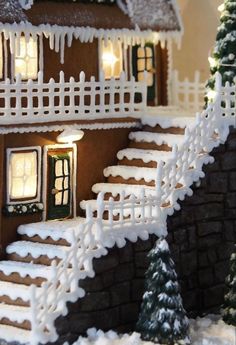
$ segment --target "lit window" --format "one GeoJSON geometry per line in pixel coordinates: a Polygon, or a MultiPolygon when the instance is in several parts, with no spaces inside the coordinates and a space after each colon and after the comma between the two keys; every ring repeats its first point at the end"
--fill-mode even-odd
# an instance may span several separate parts
{"type": "Polygon", "coordinates": [[[147,85],[151,87],[154,83],[154,72],[155,74],[154,62],[153,51],[151,47],[147,46],[145,47],[139,47],[137,53],[137,73],[138,81],[143,81],[144,79],[144,74],[146,70],[147,76],[147,85]]]}
{"type": "Polygon", "coordinates": [[[17,44],[16,42],[15,52],[16,50],[15,59],[15,64],[14,68],[15,72],[15,77],[17,74],[21,74],[22,78],[25,79],[35,79],[37,78],[38,68],[38,51],[37,40],[35,40],[31,37],[28,42],[23,35],[20,39],[19,52],[17,52],[17,44]]]}
{"type": "Polygon", "coordinates": [[[105,75],[105,79],[109,79],[112,77],[119,78],[123,68],[122,55],[122,49],[120,41],[115,43],[110,41],[106,42],[103,39],[101,42],[101,67],[104,72],[105,75]]]}
{"type": "Polygon", "coordinates": [[[1,35],[0,37],[0,79],[4,78],[3,77],[3,49],[1,35]]]}
{"type": "Polygon", "coordinates": [[[13,149],[7,149],[8,157],[8,202],[25,199],[30,200],[35,199],[37,196],[39,188],[39,149],[28,149],[23,150],[13,149]]]}

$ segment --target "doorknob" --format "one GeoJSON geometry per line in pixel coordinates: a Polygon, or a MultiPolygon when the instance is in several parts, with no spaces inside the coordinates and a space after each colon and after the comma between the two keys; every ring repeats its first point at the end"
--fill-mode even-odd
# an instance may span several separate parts
{"type": "Polygon", "coordinates": [[[59,190],[55,188],[51,190],[51,194],[54,195],[58,194],[59,192],[59,190]]]}

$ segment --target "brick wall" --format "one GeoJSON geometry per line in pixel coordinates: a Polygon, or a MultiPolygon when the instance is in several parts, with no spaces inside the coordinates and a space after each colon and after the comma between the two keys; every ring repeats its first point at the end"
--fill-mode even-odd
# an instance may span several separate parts
{"type": "MultiPolygon", "coordinates": [[[[229,266],[229,258],[236,240],[236,130],[232,130],[226,144],[214,150],[213,155],[216,160],[214,164],[205,167],[206,176],[199,187],[194,185],[194,195],[185,199],[181,204],[181,210],[168,219],[168,240],[179,277],[185,307],[191,316],[200,315],[206,312],[218,312],[223,299],[225,286],[224,282],[229,266]]],[[[56,343],[61,344],[65,341],[73,341],[89,327],[100,328],[104,330],[115,329],[121,332],[132,330],[137,319],[144,286],[144,274],[148,264],[146,255],[155,243],[155,237],[151,236],[149,240],[144,242],[140,240],[134,244],[129,243],[122,249],[115,248],[111,249],[106,257],[94,260],[94,265],[96,274],[94,279],[85,279],[81,284],[87,293],[84,298],[73,304],[68,304],[69,314],[65,317],[61,317],[56,321],[58,331],[61,339],[56,343]]]]}

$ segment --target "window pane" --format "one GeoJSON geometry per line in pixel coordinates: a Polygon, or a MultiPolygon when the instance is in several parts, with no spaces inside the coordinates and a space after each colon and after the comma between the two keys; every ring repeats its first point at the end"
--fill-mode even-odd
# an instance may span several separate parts
{"type": "Polygon", "coordinates": [[[105,77],[106,79],[110,79],[112,77],[119,78],[122,71],[123,61],[122,56],[122,52],[121,43],[119,42],[114,42],[108,41],[106,45],[102,39],[101,44],[101,60],[102,70],[104,71],[105,77]]]}
{"type": "Polygon", "coordinates": [[[2,36],[0,36],[0,77],[2,80],[3,76],[3,47],[2,40],[2,36]]]}
{"type": "Polygon", "coordinates": [[[68,200],[69,192],[67,191],[64,192],[63,205],[67,205],[68,204],[68,200]]]}
{"type": "Polygon", "coordinates": [[[55,181],[55,188],[59,190],[62,190],[63,188],[63,177],[59,178],[58,177],[55,181]]]}
{"type": "Polygon", "coordinates": [[[152,57],[153,56],[153,52],[151,48],[149,47],[144,48],[146,49],[146,55],[147,59],[148,57],[152,57]]]}
{"type": "Polygon", "coordinates": [[[153,62],[152,58],[148,58],[146,62],[147,64],[147,70],[151,70],[153,67],[153,62]]]}
{"type": "Polygon", "coordinates": [[[55,205],[60,206],[58,205],[62,205],[62,192],[57,192],[59,193],[55,194],[55,205]]]}
{"type": "Polygon", "coordinates": [[[21,51],[17,52],[17,44],[16,42],[15,51],[16,51],[15,58],[15,76],[20,73],[23,79],[35,79],[37,78],[38,66],[38,53],[37,40],[35,40],[31,37],[27,43],[26,40],[24,36],[23,35],[20,39],[20,50],[21,51]]]}
{"type": "Polygon", "coordinates": [[[37,154],[34,150],[33,152],[28,152],[22,153],[12,152],[10,156],[9,175],[9,191],[10,199],[31,198],[36,196],[37,192],[37,154]]]}
{"type": "Polygon", "coordinates": [[[55,176],[63,176],[62,164],[62,160],[57,160],[55,166],[55,176]]]}
{"type": "Polygon", "coordinates": [[[144,71],[145,69],[145,59],[138,59],[137,63],[138,71],[144,71]]]}
{"type": "Polygon", "coordinates": [[[139,47],[137,53],[138,58],[145,58],[145,49],[141,47],[139,47]]]}

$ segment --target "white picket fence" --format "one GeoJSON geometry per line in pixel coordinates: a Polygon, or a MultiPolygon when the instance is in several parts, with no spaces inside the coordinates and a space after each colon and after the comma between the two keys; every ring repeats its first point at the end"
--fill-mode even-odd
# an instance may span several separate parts
{"type": "Polygon", "coordinates": [[[170,100],[170,105],[175,106],[190,112],[196,112],[202,109],[204,105],[205,87],[206,83],[200,81],[200,72],[195,70],[194,78],[193,82],[186,78],[182,81],[179,80],[179,72],[176,70],[174,70],[171,75],[170,88],[171,88],[170,95],[171,99],[170,100]]]}
{"type": "Polygon", "coordinates": [[[59,83],[52,78],[47,83],[43,81],[43,73],[39,71],[37,81],[30,80],[23,82],[20,75],[17,76],[15,82],[11,83],[10,79],[6,79],[4,82],[0,83],[0,125],[30,124],[77,120],[85,119],[90,120],[105,118],[112,118],[133,117],[138,118],[143,114],[146,109],[146,102],[147,90],[145,81],[137,83],[133,77],[129,82],[126,79],[125,73],[121,73],[120,79],[115,79],[105,80],[101,73],[100,81],[96,81],[95,77],[91,77],[89,81],[86,81],[84,72],[81,72],[77,82],[72,76],[69,81],[65,81],[64,73],[60,72],[59,83]],[[140,102],[136,102],[136,95],[139,95],[140,102]]]}
{"type": "Polygon", "coordinates": [[[88,206],[86,214],[86,222],[69,232],[67,241],[71,243],[71,249],[62,261],[57,265],[53,262],[48,280],[39,292],[36,287],[32,285],[30,305],[32,318],[31,344],[44,343],[57,340],[57,335],[54,323],[56,318],[60,315],[66,315],[67,311],[66,303],[69,301],[73,302],[86,293],[78,285],[78,281],[86,276],[93,277],[94,273],[92,263],[93,259],[107,254],[107,248],[113,247],[116,243],[120,248],[124,246],[127,240],[135,242],[139,236],[142,240],[146,240],[151,232],[159,236],[167,234],[166,225],[167,215],[173,214],[174,210],[181,209],[178,200],[183,200],[186,194],[191,195],[192,191],[190,187],[194,182],[205,176],[202,170],[203,165],[215,160],[208,154],[212,149],[225,141],[228,135],[230,125],[236,125],[236,85],[221,87],[221,77],[217,74],[216,93],[216,99],[201,114],[197,114],[195,124],[185,130],[185,142],[179,147],[173,147],[172,157],[166,164],[160,163],[157,168],[155,192],[153,196],[146,196],[143,189],[139,198],[132,196],[128,199],[124,198],[125,193],[121,194],[119,202],[110,197],[108,202],[104,201],[103,194],[99,195],[97,201],[97,214],[95,218],[88,206]],[[108,213],[108,220],[103,220],[105,213],[108,213]]]}

